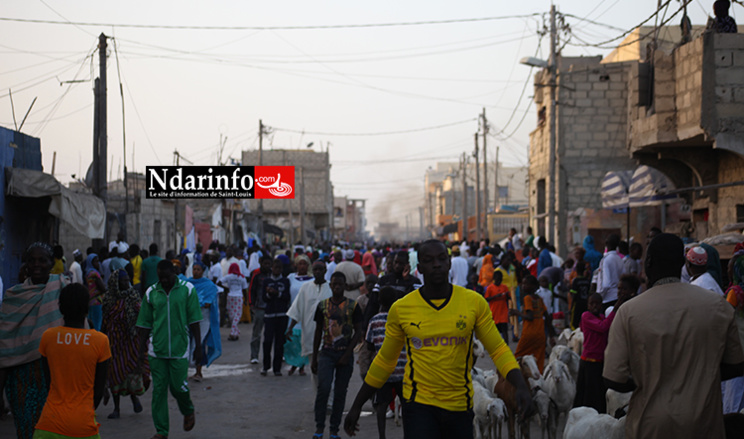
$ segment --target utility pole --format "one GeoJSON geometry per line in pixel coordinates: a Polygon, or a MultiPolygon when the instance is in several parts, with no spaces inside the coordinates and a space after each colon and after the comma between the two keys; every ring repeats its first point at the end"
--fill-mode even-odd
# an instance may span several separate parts
{"type": "Polygon", "coordinates": [[[556,148],[557,144],[556,133],[556,104],[557,66],[557,45],[556,12],[555,5],[551,5],[550,19],[551,23],[551,29],[550,46],[551,52],[549,69],[550,71],[550,127],[549,162],[549,188],[548,215],[548,223],[547,238],[549,242],[557,247],[559,247],[555,241],[556,235],[556,212],[555,208],[557,187],[556,189],[556,148]]]}
{"type": "Polygon", "coordinates": [[[484,192],[484,210],[485,216],[487,219],[488,211],[489,202],[488,191],[488,185],[487,144],[488,125],[487,122],[485,108],[483,108],[481,116],[482,123],[483,137],[483,153],[484,175],[484,186],[483,184],[484,192]]]}
{"type": "Polygon", "coordinates": [[[496,147],[495,172],[494,178],[495,182],[495,194],[494,192],[495,202],[495,211],[499,210],[500,202],[499,175],[499,146],[496,147]]]}
{"type": "MultiPolygon", "coordinates": [[[[107,199],[107,180],[106,176],[107,170],[107,82],[106,78],[107,44],[107,37],[102,32],[99,36],[99,77],[95,81],[94,95],[95,99],[93,153],[93,190],[94,194],[102,200],[104,204],[104,211],[106,211],[107,199]]],[[[93,241],[94,249],[106,242],[107,238],[107,227],[104,227],[104,236],[102,240],[97,239],[93,241]]]]}
{"type": "MultiPolygon", "coordinates": [[[[266,245],[263,225],[264,209],[263,199],[259,199],[258,218],[258,228],[257,232],[261,242],[264,245],[266,245]]],[[[264,131],[264,127],[261,118],[259,121],[259,145],[258,166],[262,166],[262,148],[264,131]]]]}
{"type": "Polygon", "coordinates": [[[306,236],[305,229],[305,206],[304,171],[304,167],[300,166],[299,168],[300,174],[300,229],[300,240],[302,245],[304,245],[306,236]]]}
{"type": "Polygon", "coordinates": [[[476,181],[475,198],[476,220],[476,235],[475,237],[476,241],[480,241],[481,237],[481,220],[480,197],[480,188],[479,165],[479,148],[478,135],[477,131],[474,135],[475,147],[474,153],[473,155],[475,159],[476,181]]]}
{"type": "Polygon", "coordinates": [[[462,213],[462,238],[467,241],[468,234],[467,197],[467,184],[466,179],[467,157],[466,153],[463,153],[461,167],[463,190],[462,213]]]}
{"type": "MultiPolygon", "coordinates": [[[[178,221],[179,199],[175,197],[174,212],[174,245],[176,252],[180,252],[178,244],[178,221]]],[[[178,151],[174,150],[174,166],[180,166],[180,155],[178,151]]]]}

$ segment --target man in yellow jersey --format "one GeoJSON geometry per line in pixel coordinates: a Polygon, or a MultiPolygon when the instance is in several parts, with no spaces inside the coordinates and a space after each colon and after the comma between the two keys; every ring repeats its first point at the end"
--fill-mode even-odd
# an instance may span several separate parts
{"type": "Polygon", "coordinates": [[[502,375],[515,386],[518,409],[523,417],[531,412],[531,397],[516,360],[496,329],[488,303],[481,295],[448,282],[450,260],[444,243],[431,239],[423,243],[419,250],[418,269],[424,276],[424,286],[395,302],[389,311],[385,339],[345,420],[344,429],[352,437],[358,429],[358,421],[362,407],[386,381],[391,372],[395,369],[401,349],[405,346],[408,357],[405,369],[403,389],[404,439],[473,439],[473,390],[471,374],[473,363],[473,335],[477,335],[502,375]]]}

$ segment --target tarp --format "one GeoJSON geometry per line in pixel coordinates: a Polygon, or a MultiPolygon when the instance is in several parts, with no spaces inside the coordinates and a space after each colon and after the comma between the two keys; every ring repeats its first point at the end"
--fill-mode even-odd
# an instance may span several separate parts
{"type": "Polygon", "coordinates": [[[675,189],[674,185],[671,182],[663,173],[653,168],[643,165],[636,169],[632,177],[629,189],[629,201],[630,207],[651,206],[658,206],[667,201],[678,199],[677,195],[666,193],[675,189]]]}
{"type": "Polygon", "coordinates": [[[632,179],[633,171],[613,171],[605,174],[602,183],[601,191],[602,205],[604,209],[615,208],[627,208],[629,201],[629,189],[632,179]]]}
{"type": "Polygon", "coordinates": [[[77,193],[65,187],[51,175],[38,171],[25,169],[6,167],[6,194],[19,197],[38,198],[48,196],[52,197],[49,209],[49,213],[72,225],[76,230],[92,239],[104,239],[106,213],[103,201],[90,194],[77,193]]]}
{"type": "Polygon", "coordinates": [[[634,171],[615,171],[606,173],[602,181],[601,194],[603,208],[620,208],[650,206],[657,206],[665,202],[671,202],[679,200],[676,194],[667,194],[676,188],[665,175],[656,169],[644,165],[639,167],[634,171]]]}

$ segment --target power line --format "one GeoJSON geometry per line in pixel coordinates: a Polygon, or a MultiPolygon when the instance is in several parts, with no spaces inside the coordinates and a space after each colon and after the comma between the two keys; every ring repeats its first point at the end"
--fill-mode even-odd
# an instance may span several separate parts
{"type": "Polygon", "coordinates": [[[624,31],[625,29],[604,23],[603,23],[588,19],[585,17],[580,17],[573,14],[566,13],[562,13],[563,16],[568,17],[575,18],[581,21],[585,22],[604,27],[610,29],[620,31],[624,31]]]}
{"type": "Polygon", "coordinates": [[[403,134],[439,129],[459,125],[477,120],[476,118],[471,118],[465,120],[444,124],[426,127],[404,130],[381,132],[353,133],[343,133],[321,132],[300,130],[274,127],[272,127],[274,131],[281,131],[301,134],[331,136],[377,136],[403,134]]]}
{"type": "Polygon", "coordinates": [[[355,24],[323,25],[266,26],[206,26],[184,25],[168,25],[146,24],[91,22],[82,22],[46,20],[9,17],[0,17],[0,21],[18,22],[23,23],[64,25],[83,26],[131,28],[177,30],[224,30],[228,31],[243,30],[311,30],[334,29],[352,29],[432,25],[481,22],[527,18],[542,15],[540,12],[531,14],[483,17],[440,20],[435,20],[400,22],[355,24]]]}

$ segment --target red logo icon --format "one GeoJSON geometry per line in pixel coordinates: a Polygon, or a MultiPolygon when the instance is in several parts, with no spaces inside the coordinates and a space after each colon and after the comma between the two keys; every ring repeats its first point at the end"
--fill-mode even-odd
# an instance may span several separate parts
{"type": "Polygon", "coordinates": [[[294,199],[295,177],[294,166],[256,166],[254,171],[255,187],[255,199],[294,199]]]}

